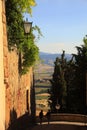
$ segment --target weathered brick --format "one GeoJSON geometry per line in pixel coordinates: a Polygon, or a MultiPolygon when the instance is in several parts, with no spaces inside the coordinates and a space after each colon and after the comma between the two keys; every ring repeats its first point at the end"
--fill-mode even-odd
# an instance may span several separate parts
{"type": "MultiPolygon", "coordinates": [[[[14,99],[14,104],[10,100],[8,101],[12,103],[11,104],[12,108],[14,106],[17,113],[17,117],[18,117],[24,114],[26,110],[26,89],[28,88],[30,91],[31,83],[30,85],[31,81],[29,81],[33,79],[31,78],[32,74],[32,69],[30,69],[31,71],[27,74],[20,77],[18,71],[18,56],[16,51],[15,50],[11,52],[8,51],[8,62],[7,60],[8,64],[8,72],[10,73],[7,73],[7,69],[5,72],[5,76],[7,76],[7,74],[9,74],[8,78],[9,82],[8,83],[10,84],[8,84],[11,94],[9,92],[7,95],[8,98],[10,94],[11,97],[10,97],[13,101],[14,99]]],[[[29,106],[30,104],[30,99],[29,101],[29,106]]],[[[8,107],[8,105],[5,106],[8,107]]],[[[12,109],[11,107],[10,109],[12,109]]],[[[6,59],[5,60],[6,62],[6,59]]],[[[5,65],[6,67],[6,64],[5,65]]],[[[30,94],[29,95],[30,97],[30,94]]]]}
{"type": "Polygon", "coordinates": [[[6,24],[3,24],[3,34],[6,35],[7,33],[6,28],[6,24]]]}
{"type": "MultiPolygon", "coordinates": [[[[29,101],[28,99],[29,107],[30,110],[30,95],[32,75],[32,69],[30,69],[31,71],[26,75],[20,77],[18,69],[18,59],[17,50],[18,49],[14,48],[14,51],[10,52],[8,50],[7,38],[6,21],[5,10],[5,6],[4,4],[5,0],[0,0],[0,52],[1,55],[0,60],[1,60],[0,67],[0,78],[4,81],[0,82],[1,86],[0,93],[1,91],[0,95],[3,100],[2,105],[4,106],[3,108],[5,108],[5,111],[3,111],[3,115],[2,113],[0,113],[0,117],[2,121],[5,115],[5,112],[6,110],[6,116],[3,122],[3,124],[6,123],[6,127],[7,129],[10,119],[10,113],[14,107],[17,114],[17,117],[22,116],[26,111],[26,90],[29,89],[29,101]],[[3,99],[2,96],[2,92],[3,94],[3,99]],[[5,107],[6,105],[6,109],[5,107]]],[[[4,130],[5,128],[5,126],[4,125],[4,129],[1,130],[4,130]]],[[[1,108],[0,110],[2,110],[2,108],[1,108]]]]}
{"type": "Polygon", "coordinates": [[[8,51],[7,46],[4,46],[4,56],[7,57],[8,55],[8,51]]]}

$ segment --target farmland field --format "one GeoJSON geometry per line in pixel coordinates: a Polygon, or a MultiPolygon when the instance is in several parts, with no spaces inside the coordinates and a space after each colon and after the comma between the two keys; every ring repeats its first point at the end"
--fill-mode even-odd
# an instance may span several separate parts
{"type": "Polygon", "coordinates": [[[35,69],[34,73],[35,77],[35,92],[36,106],[36,115],[38,115],[40,110],[42,109],[44,112],[45,114],[46,112],[49,108],[48,103],[48,99],[50,95],[49,96],[48,92],[51,87],[50,81],[49,81],[52,77],[53,71],[53,67],[45,64],[42,64],[38,65],[35,69]]]}

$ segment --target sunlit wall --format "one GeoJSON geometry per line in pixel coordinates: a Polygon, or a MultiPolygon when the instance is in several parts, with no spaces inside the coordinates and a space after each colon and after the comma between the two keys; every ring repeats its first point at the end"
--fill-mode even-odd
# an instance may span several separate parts
{"type": "Polygon", "coordinates": [[[5,92],[4,79],[4,75],[3,60],[3,18],[2,20],[3,13],[2,15],[3,10],[2,12],[3,6],[3,0],[0,0],[0,130],[4,130],[5,128],[5,92]]]}

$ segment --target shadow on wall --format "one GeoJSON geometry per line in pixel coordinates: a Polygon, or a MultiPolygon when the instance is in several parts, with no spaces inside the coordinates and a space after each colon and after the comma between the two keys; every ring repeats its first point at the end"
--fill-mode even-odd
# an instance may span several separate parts
{"type": "Polygon", "coordinates": [[[10,110],[10,124],[12,124],[17,118],[17,114],[15,109],[13,108],[14,109],[10,110]]]}
{"type": "Polygon", "coordinates": [[[10,121],[9,126],[7,130],[24,130],[30,126],[31,118],[29,115],[29,113],[26,113],[22,116],[18,118],[17,117],[17,113],[15,109],[13,108],[10,112],[10,121]]]}

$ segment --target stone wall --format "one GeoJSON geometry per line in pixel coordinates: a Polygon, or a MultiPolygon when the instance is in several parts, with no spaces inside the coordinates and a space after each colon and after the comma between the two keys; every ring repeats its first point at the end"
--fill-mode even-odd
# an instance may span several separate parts
{"type": "Polygon", "coordinates": [[[5,130],[5,92],[4,77],[4,64],[3,66],[4,62],[3,64],[4,55],[3,48],[5,45],[7,41],[6,38],[6,27],[5,29],[6,25],[5,12],[4,4],[4,0],[0,0],[0,130],[5,130]]]}
{"type": "Polygon", "coordinates": [[[33,86],[33,72],[31,67],[28,74],[21,76],[19,75],[18,66],[18,59],[19,57],[16,49],[13,50],[15,51],[8,52],[8,57],[7,61],[8,65],[7,73],[8,77],[7,81],[6,94],[6,128],[8,127],[9,123],[11,123],[15,118],[19,118],[21,116],[26,113],[26,111],[30,110],[29,111],[29,114],[31,114],[31,103],[30,101],[31,97],[30,93],[31,95],[31,90],[33,86]],[[27,94],[28,91],[28,96],[27,94]],[[15,116],[14,114],[15,112],[15,116]],[[28,110],[27,109],[28,107],[28,110]]]}
{"type": "MultiPolygon", "coordinates": [[[[65,121],[72,122],[76,122],[83,123],[87,123],[87,115],[75,114],[67,114],[59,113],[61,114],[57,113],[59,114],[51,114],[51,118],[50,121],[56,121],[54,122],[59,121],[64,121],[67,122],[65,121]]],[[[43,122],[47,122],[47,119],[45,115],[43,118],[43,122]]],[[[37,123],[41,121],[40,120],[39,117],[36,117],[36,121],[37,123]]]]}
{"type": "Polygon", "coordinates": [[[32,111],[31,109],[32,107],[31,98],[32,92],[31,94],[33,87],[33,72],[31,67],[29,73],[23,76],[20,76],[18,72],[18,63],[19,57],[16,48],[13,51],[9,52],[8,48],[7,37],[6,24],[5,7],[5,0],[0,0],[0,130],[5,130],[5,126],[8,127],[10,122],[17,118],[21,116],[27,111],[28,111],[30,115],[32,111]]]}
{"type": "MultiPolygon", "coordinates": [[[[3,6],[3,20],[2,18],[3,24],[3,28],[2,28],[4,33],[2,34],[0,34],[3,38],[2,45],[5,45],[0,49],[4,49],[4,58],[3,55],[3,50],[0,50],[1,53],[2,51],[2,59],[4,62],[4,68],[2,68],[3,64],[3,62],[1,62],[2,64],[1,69],[0,73],[1,71],[2,82],[2,84],[4,80],[4,85],[1,85],[2,89],[0,96],[4,98],[0,98],[3,99],[3,105],[1,109],[3,110],[5,109],[4,113],[0,112],[5,116],[4,121],[4,126],[6,126],[6,130],[7,129],[10,123],[16,119],[14,118],[18,118],[24,114],[25,114],[27,110],[31,116],[32,113],[30,112],[32,111],[31,109],[32,107],[31,98],[32,92],[31,94],[33,87],[33,71],[31,67],[28,74],[21,76],[20,77],[18,68],[19,56],[16,48],[17,47],[13,48],[13,51],[9,51],[8,48],[7,38],[6,25],[5,10],[4,3],[3,6]],[[3,75],[3,71],[4,69],[4,73],[3,75]],[[3,97],[2,95],[3,93],[3,97]]],[[[4,130],[2,129],[0,129],[0,130],[4,130]]]]}

